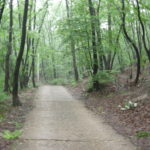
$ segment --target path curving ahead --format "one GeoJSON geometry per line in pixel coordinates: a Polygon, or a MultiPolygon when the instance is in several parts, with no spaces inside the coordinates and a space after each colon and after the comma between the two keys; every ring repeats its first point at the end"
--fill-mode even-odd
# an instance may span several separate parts
{"type": "Polygon", "coordinates": [[[129,140],[116,133],[110,126],[106,124],[102,118],[98,118],[85,108],[83,104],[79,101],[74,99],[63,86],[41,86],[38,90],[34,100],[35,107],[32,112],[28,115],[24,129],[24,132],[20,140],[17,145],[12,150],[137,150],[129,141],[129,140]]]}

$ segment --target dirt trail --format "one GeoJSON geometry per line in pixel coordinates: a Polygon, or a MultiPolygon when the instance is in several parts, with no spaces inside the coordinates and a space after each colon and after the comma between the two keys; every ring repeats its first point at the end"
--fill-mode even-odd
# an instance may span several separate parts
{"type": "Polygon", "coordinates": [[[34,100],[35,107],[32,112],[28,115],[24,129],[24,132],[18,143],[11,149],[14,150],[137,150],[129,141],[129,140],[116,133],[110,126],[106,124],[102,118],[98,118],[91,112],[86,109],[80,101],[74,99],[63,86],[43,86],[38,89],[36,96],[34,100]]]}

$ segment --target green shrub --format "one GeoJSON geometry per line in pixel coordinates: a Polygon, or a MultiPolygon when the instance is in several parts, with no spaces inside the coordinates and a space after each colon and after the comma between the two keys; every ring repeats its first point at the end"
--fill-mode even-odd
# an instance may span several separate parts
{"type": "Polygon", "coordinates": [[[93,78],[89,79],[86,89],[87,92],[92,92],[93,90],[93,79],[91,79],[93,78]]]}
{"type": "Polygon", "coordinates": [[[69,83],[72,87],[76,87],[77,86],[77,82],[74,80],[70,80],[69,83]]]}
{"type": "Polygon", "coordinates": [[[21,137],[22,131],[20,130],[16,130],[12,132],[8,130],[5,130],[2,135],[3,138],[8,140],[15,139],[17,139],[20,135],[21,137]]]}
{"type": "Polygon", "coordinates": [[[140,131],[136,133],[136,136],[140,138],[146,137],[150,137],[150,132],[142,131],[140,131]]]}
{"type": "Polygon", "coordinates": [[[9,98],[8,94],[1,91],[0,92],[0,102],[3,102],[9,98]]]}
{"type": "Polygon", "coordinates": [[[50,81],[49,83],[53,85],[66,85],[68,83],[67,80],[59,78],[60,79],[55,79],[50,81]]]}
{"type": "Polygon", "coordinates": [[[91,77],[89,80],[86,90],[88,92],[92,92],[94,90],[93,87],[93,83],[94,81],[98,81],[99,83],[99,89],[104,89],[107,85],[108,84],[114,81],[115,79],[115,74],[118,72],[113,71],[105,70],[103,71],[99,71],[95,77],[91,77]]]}
{"type": "Polygon", "coordinates": [[[95,77],[94,76],[95,80],[98,80],[100,84],[105,84],[110,83],[114,81],[115,77],[114,78],[115,71],[103,70],[105,71],[99,71],[95,77]]]}
{"type": "Polygon", "coordinates": [[[8,94],[3,91],[4,87],[4,77],[3,79],[4,75],[5,74],[0,74],[0,102],[3,102],[9,98],[8,94]]]}
{"type": "Polygon", "coordinates": [[[3,114],[0,114],[0,122],[3,122],[5,118],[3,114]]]}
{"type": "Polygon", "coordinates": [[[16,129],[21,129],[23,126],[23,124],[18,122],[15,122],[16,129]]]}

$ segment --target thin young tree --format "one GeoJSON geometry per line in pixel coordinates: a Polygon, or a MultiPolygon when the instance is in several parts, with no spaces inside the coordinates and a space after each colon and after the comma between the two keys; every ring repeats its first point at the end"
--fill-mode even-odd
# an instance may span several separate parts
{"type": "Polygon", "coordinates": [[[0,25],[1,23],[1,22],[4,10],[5,6],[6,0],[0,0],[0,25]]]}
{"type": "Polygon", "coordinates": [[[135,83],[136,85],[138,83],[141,70],[141,61],[140,57],[139,50],[135,42],[133,41],[135,40],[132,40],[127,31],[126,26],[126,14],[125,10],[126,6],[125,8],[126,4],[125,6],[125,0],[122,0],[122,24],[123,30],[126,40],[130,43],[134,50],[136,54],[137,62],[137,69],[135,83]]]}
{"type": "Polygon", "coordinates": [[[97,50],[96,35],[95,19],[96,15],[95,9],[91,0],[88,0],[89,8],[89,10],[91,18],[91,27],[92,41],[93,57],[93,87],[95,90],[99,89],[99,82],[96,77],[96,76],[98,72],[98,59],[97,50]]]}
{"type": "Polygon", "coordinates": [[[19,86],[18,88],[19,73],[22,59],[24,51],[26,38],[26,27],[28,15],[28,12],[29,0],[25,0],[24,7],[24,12],[22,26],[22,34],[20,48],[18,56],[16,62],[14,74],[13,85],[13,93],[12,91],[13,99],[13,106],[20,106],[21,104],[20,99],[19,101],[18,90],[19,86]]]}
{"type": "Polygon", "coordinates": [[[13,37],[12,39],[13,27],[13,0],[10,0],[9,6],[10,10],[10,18],[9,33],[9,37],[8,48],[5,59],[5,80],[4,91],[6,92],[10,92],[10,87],[9,83],[10,79],[10,56],[12,52],[12,41],[13,37]]]}
{"type": "MultiPolygon", "coordinates": [[[[76,81],[80,80],[79,79],[79,75],[77,67],[76,56],[75,43],[75,39],[74,41],[73,35],[71,30],[70,37],[70,41],[71,51],[73,64],[74,76],[76,81]]],[[[68,27],[72,30],[71,21],[70,22],[71,17],[69,4],[68,0],[66,0],[66,5],[67,13],[68,23],[68,27]]]]}

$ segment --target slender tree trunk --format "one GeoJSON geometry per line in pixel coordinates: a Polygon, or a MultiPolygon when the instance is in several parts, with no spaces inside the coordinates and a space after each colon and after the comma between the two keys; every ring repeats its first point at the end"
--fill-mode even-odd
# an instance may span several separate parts
{"type": "MultiPolygon", "coordinates": [[[[71,48],[72,58],[73,64],[74,74],[75,80],[78,81],[79,79],[79,75],[77,67],[76,58],[76,57],[75,42],[73,38],[72,32],[71,30],[70,41],[71,48]]],[[[68,0],[66,0],[66,6],[67,12],[68,22],[68,26],[72,29],[70,21],[70,10],[68,0]]]]}
{"type": "Polygon", "coordinates": [[[22,23],[21,24],[22,20],[21,22],[22,18],[22,17],[20,13],[20,4],[19,0],[17,0],[17,5],[19,14],[18,12],[18,14],[19,26],[21,29],[22,23]]]}
{"type": "Polygon", "coordinates": [[[10,56],[12,52],[12,40],[13,26],[13,0],[10,0],[9,9],[10,7],[10,18],[9,33],[9,39],[8,48],[6,56],[5,65],[5,80],[4,91],[6,92],[10,92],[10,87],[9,83],[10,79],[10,56]]]}
{"type": "Polygon", "coordinates": [[[53,43],[54,44],[53,34],[52,31],[53,33],[52,29],[51,22],[48,29],[48,34],[49,44],[52,48],[53,50],[51,56],[52,63],[53,73],[53,78],[56,79],[57,77],[57,73],[55,63],[55,58],[54,47],[53,43]]]}
{"type": "Polygon", "coordinates": [[[137,62],[137,71],[136,75],[135,84],[137,84],[139,80],[140,73],[141,67],[141,63],[140,65],[141,61],[140,56],[138,48],[134,42],[130,37],[127,32],[126,27],[126,21],[125,6],[125,0],[122,0],[122,21],[123,31],[125,36],[127,40],[132,46],[133,47],[136,54],[137,62]]]}
{"type": "MultiPolygon", "coordinates": [[[[32,42],[32,82],[34,89],[36,87],[35,78],[35,40],[33,37],[32,42]]],[[[36,0],[34,0],[35,4],[34,5],[34,19],[33,26],[33,30],[35,30],[36,26],[36,0]]]]}
{"type": "Polygon", "coordinates": [[[94,23],[96,23],[96,27],[97,39],[97,44],[99,55],[99,66],[101,71],[103,71],[104,68],[103,63],[103,56],[104,52],[103,54],[102,43],[101,31],[100,27],[101,27],[100,21],[99,17],[100,18],[99,14],[100,12],[99,13],[100,8],[101,0],[99,0],[99,4],[97,10],[96,17],[95,18],[96,22],[94,23]]]}
{"type": "Polygon", "coordinates": [[[0,0],[0,25],[1,23],[1,22],[4,10],[5,6],[6,0],[2,0],[1,2],[0,0]]]}
{"type": "Polygon", "coordinates": [[[22,27],[22,35],[21,39],[20,50],[17,58],[16,63],[14,74],[13,87],[13,106],[20,106],[21,104],[20,99],[19,101],[18,91],[18,87],[19,73],[22,59],[24,51],[25,44],[26,38],[26,27],[28,14],[28,10],[29,0],[25,0],[24,9],[24,13],[22,27]]]}
{"type": "Polygon", "coordinates": [[[97,50],[96,46],[97,48],[96,39],[96,35],[95,18],[94,20],[95,16],[96,16],[94,7],[91,0],[88,0],[89,6],[89,10],[91,18],[91,22],[92,36],[92,41],[93,55],[93,88],[96,90],[100,89],[99,88],[99,82],[96,77],[96,76],[98,72],[98,61],[97,50]]]}
{"type": "Polygon", "coordinates": [[[117,52],[116,51],[118,47],[119,49],[119,44],[120,46],[119,41],[119,40],[122,29],[122,25],[121,24],[120,29],[117,36],[116,40],[115,44],[116,43],[115,51],[112,58],[111,63],[111,68],[110,68],[112,71],[114,63],[117,52]]]}
{"type": "MultiPolygon", "coordinates": [[[[36,61],[35,58],[37,51],[40,39],[40,36],[36,41],[33,37],[32,42],[32,51],[33,55],[32,60],[32,79],[33,87],[36,87],[35,77],[35,73],[36,69],[35,64],[36,61]]],[[[46,8],[44,8],[45,10],[45,12],[42,18],[41,25],[40,23],[38,32],[40,35],[44,22],[47,12],[48,6],[48,0],[45,2],[46,8]]],[[[34,5],[34,19],[33,30],[35,30],[36,26],[36,0],[34,0],[35,4],[34,5]]]]}
{"type": "Polygon", "coordinates": [[[55,80],[57,77],[56,69],[55,64],[55,57],[53,53],[51,57],[52,58],[52,62],[53,70],[53,76],[55,80]]]}
{"type": "Polygon", "coordinates": [[[32,54],[33,52],[32,56],[33,54],[32,59],[32,82],[34,89],[36,87],[35,78],[35,43],[34,45],[35,41],[36,40],[32,39],[32,54]]]}
{"type": "Polygon", "coordinates": [[[141,13],[140,9],[139,0],[136,0],[137,5],[138,17],[140,23],[142,28],[142,35],[143,33],[142,37],[144,48],[147,54],[149,61],[150,63],[150,50],[147,46],[146,37],[145,27],[141,17],[141,13]]]}
{"type": "Polygon", "coordinates": [[[109,13],[110,2],[108,5],[108,31],[109,45],[109,55],[108,53],[107,63],[108,65],[106,69],[111,70],[111,66],[112,54],[112,49],[111,51],[112,43],[112,17],[110,11],[109,13]]]}
{"type": "MultiPolygon", "coordinates": [[[[22,68],[22,72],[20,81],[22,85],[23,88],[27,88],[28,87],[29,75],[29,53],[31,49],[31,45],[32,39],[28,36],[30,35],[27,35],[26,46],[27,44],[26,49],[27,47],[26,52],[26,54],[24,63],[22,68]]],[[[32,25],[31,27],[32,23],[32,4],[30,4],[29,11],[29,17],[28,26],[28,30],[31,31],[32,29],[32,25]]]]}

